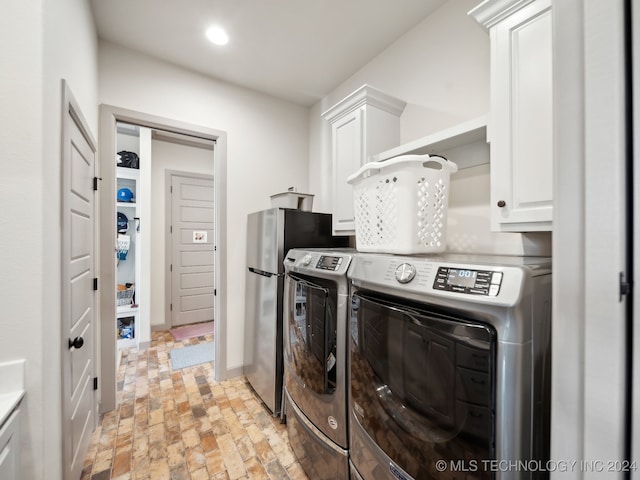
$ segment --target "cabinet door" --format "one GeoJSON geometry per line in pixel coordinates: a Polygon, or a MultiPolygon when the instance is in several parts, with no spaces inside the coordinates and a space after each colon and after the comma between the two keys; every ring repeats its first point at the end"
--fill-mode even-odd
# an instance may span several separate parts
{"type": "Polygon", "coordinates": [[[333,167],[334,177],[333,212],[333,234],[344,234],[353,233],[355,225],[352,186],[347,183],[347,178],[358,170],[363,163],[364,158],[363,146],[364,108],[359,108],[332,124],[333,146],[333,167]]]}
{"type": "Polygon", "coordinates": [[[20,461],[19,448],[20,444],[19,435],[19,410],[15,410],[0,429],[0,479],[7,480],[20,480],[20,461]]]}
{"type": "Polygon", "coordinates": [[[532,231],[551,230],[553,197],[552,179],[553,167],[552,122],[552,45],[551,0],[537,0],[494,26],[490,31],[492,64],[490,133],[491,149],[491,205],[492,229],[502,231],[532,231]]]}

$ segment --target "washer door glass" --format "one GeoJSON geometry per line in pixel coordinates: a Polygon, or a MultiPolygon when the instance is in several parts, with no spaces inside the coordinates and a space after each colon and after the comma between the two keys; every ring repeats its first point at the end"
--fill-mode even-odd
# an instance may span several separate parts
{"type": "MultiPolygon", "coordinates": [[[[479,466],[494,456],[495,368],[495,331],[491,326],[454,316],[452,312],[439,312],[420,305],[411,305],[399,299],[356,293],[352,298],[350,386],[352,415],[370,437],[396,465],[416,479],[438,478],[443,474],[437,470],[436,462],[441,459],[447,462],[474,461],[479,466]]],[[[475,474],[482,478],[487,473],[480,468],[475,474]]]]}
{"type": "Polygon", "coordinates": [[[288,365],[293,375],[306,387],[319,394],[332,394],[336,389],[336,336],[337,332],[336,317],[336,305],[337,291],[334,283],[290,274],[287,277],[288,304],[289,313],[285,316],[286,353],[288,357],[288,365]]]}

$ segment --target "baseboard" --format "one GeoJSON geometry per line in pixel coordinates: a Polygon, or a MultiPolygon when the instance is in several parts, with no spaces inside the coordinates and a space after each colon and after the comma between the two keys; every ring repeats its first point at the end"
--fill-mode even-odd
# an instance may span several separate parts
{"type": "Polygon", "coordinates": [[[226,370],[226,372],[219,372],[223,374],[217,377],[220,381],[235,378],[243,375],[243,366],[239,366],[237,367],[231,368],[226,370]]]}
{"type": "Polygon", "coordinates": [[[164,331],[172,329],[170,324],[153,324],[155,325],[151,325],[151,331],[164,331]]]}

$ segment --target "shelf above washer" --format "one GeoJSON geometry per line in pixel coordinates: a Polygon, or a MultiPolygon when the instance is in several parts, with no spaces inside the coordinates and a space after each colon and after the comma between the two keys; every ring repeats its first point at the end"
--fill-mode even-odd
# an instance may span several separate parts
{"type": "Polygon", "coordinates": [[[402,155],[421,155],[426,154],[441,155],[457,164],[458,169],[462,169],[489,163],[489,146],[487,142],[487,116],[477,118],[429,135],[371,156],[369,161],[381,161],[402,155]]]}

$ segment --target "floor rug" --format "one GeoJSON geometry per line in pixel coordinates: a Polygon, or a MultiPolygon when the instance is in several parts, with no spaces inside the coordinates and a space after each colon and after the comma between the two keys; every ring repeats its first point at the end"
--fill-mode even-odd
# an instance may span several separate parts
{"type": "Polygon", "coordinates": [[[195,345],[187,346],[181,348],[177,348],[170,351],[170,357],[172,369],[175,370],[200,364],[212,361],[214,360],[214,342],[208,342],[195,345]]]}
{"type": "Polygon", "coordinates": [[[169,330],[174,339],[174,340],[178,341],[207,334],[214,334],[214,321],[200,323],[178,327],[169,330]]]}

